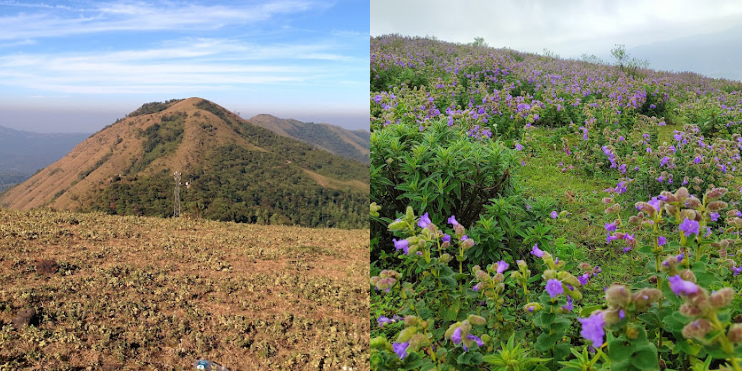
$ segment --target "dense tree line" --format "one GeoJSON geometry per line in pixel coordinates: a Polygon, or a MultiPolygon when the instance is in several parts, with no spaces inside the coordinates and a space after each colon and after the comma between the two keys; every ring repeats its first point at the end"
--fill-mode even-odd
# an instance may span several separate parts
{"type": "MultiPolygon", "coordinates": [[[[357,190],[338,190],[321,187],[313,180],[295,163],[287,163],[271,152],[250,151],[238,146],[228,145],[214,149],[202,166],[183,174],[181,190],[181,208],[184,213],[215,220],[263,224],[294,225],[313,227],[368,228],[368,194],[357,190]]],[[[167,217],[173,214],[173,195],[174,181],[170,170],[150,177],[131,177],[118,178],[104,189],[94,195],[91,209],[116,214],[129,214],[167,217]]]]}

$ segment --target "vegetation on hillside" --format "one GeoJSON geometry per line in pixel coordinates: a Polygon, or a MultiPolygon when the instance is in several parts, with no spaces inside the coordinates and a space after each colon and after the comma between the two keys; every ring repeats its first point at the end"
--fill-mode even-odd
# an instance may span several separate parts
{"type": "MultiPolygon", "coordinates": [[[[213,149],[206,157],[206,163],[182,174],[181,208],[184,213],[215,220],[278,225],[297,225],[311,227],[360,228],[368,226],[368,218],[365,212],[368,206],[368,194],[350,187],[343,189],[323,188],[296,164],[288,163],[274,153],[251,151],[235,145],[228,145],[213,149]]],[[[91,197],[90,209],[118,215],[141,215],[167,217],[173,215],[174,191],[174,181],[170,170],[151,176],[135,175],[131,177],[115,178],[112,183],[96,191],[91,197]]]]}
{"type": "Polygon", "coordinates": [[[469,46],[426,39],[387,36],[371,39],[371,141],[372,154],[371,369],[450,370],[740,370],[742,363],[742,259],[740,198],[742,193],[742,83],[691,74],[654,71],[615,48],[616,67],[487,47],[481,41],[469,46]]]}

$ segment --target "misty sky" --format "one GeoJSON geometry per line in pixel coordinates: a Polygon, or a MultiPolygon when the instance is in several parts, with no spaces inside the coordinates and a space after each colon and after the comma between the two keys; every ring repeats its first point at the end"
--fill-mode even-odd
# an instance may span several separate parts
{"type": "Polygon", "coordinates": [[[369,9],[367,0],[313,1],[307,0],[211,1],[121,1],[70,0],[69,1],[0,1],[0,126],[23,130],[46,132],[95,132],[147,102],[198,96],[210,100],[247,118],[260,113],[307,121],[331,123],[353,129],[368,128],[368,93],[369,9]]]}
{"type": "Polygon", "coordinates": [[[624,44],[629,52],[636,51],[635,56],[649,60],[650,68],[678,71],[692,71],[710,76],[742,80],[742,0],[712,0],[706,1],[684,0],[557,0],[548,1],[524,0],[472,0],[455,2],[440,0],[371,0],[371,36],[395,33],[408,36],[433,36],[445,41],[464,43],[472,42],[475,37],[483,37],[489,46],[510,48],[521,51],[543,54],[544,48],[565,58],[578,58],[583,54],[594,54],[611,63],[610,51],[617,44],[624,44]]]}

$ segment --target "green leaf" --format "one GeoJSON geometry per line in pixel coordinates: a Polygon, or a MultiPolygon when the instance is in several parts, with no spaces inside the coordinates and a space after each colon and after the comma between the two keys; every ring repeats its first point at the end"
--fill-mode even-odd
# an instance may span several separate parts
{"type": "Polygon", "coordinates": [[[548,328],[551,324],[556,318],[556,314],[552,313],[548,313],[545,311],[540,311],[536,316],[534,320],[534,324],[539,327],[542,328],[548,328]]]}
{"type": "Polygon", "coordinates": [[[475,351],[470,351],[463,353],[457,357],[457,363],[460,365],[477,365],[481,364],[484,360],[483,354],[475,351]]]}
{"type": "Polygon", "coordinates": [[[561,334],[552,334],[550,335],[546,332],[542,332],[537,339],[536,343],[534,344],[534,348],[536,351],[544,353],[555,347],[557,341],[561,339],[561,334]]]}

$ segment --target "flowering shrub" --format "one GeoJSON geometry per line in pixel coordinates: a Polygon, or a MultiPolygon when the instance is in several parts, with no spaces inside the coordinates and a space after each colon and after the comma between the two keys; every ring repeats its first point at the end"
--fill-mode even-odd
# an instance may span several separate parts
{"type": "MultiPolygon", "coordinates": [[[[617,68],[501,50],[395,37],[371,39],[372,208],[377,245],[372,248],[371,369],[500,370],[578,370],[739,369],[742,361],[742,316],[739,275],[742,270],[739,232],[742,227],[742,213],[735,208],[739,201],[742,109],[741,83],[647,70],[629,75],[617,68]],[[552,166],[583,183],[598,178],[612,185],[591,192],[604,192],[605,217],[581,214],[572,220],[563,203],[546,198],[528,199],[529,178],[522,178],[521,168],[536,173],[552,166]],[[470,186],[492,184],[492,180],[466,182],[481,173],[503,174],[506,170],[513,178],[505,193],[481,198],[467,207],[477,192],[459,193],[444,188],[455,178],[470,186]],[[599,231],[600,246],[575,246],[563,233],[577,222],[599,231]]],[[[579,208],[599,207],[599,202],[562,190],[577,214],[579,208]]]]}

